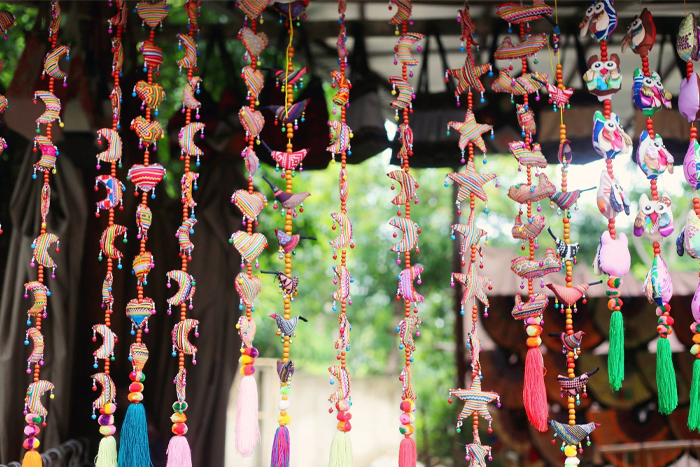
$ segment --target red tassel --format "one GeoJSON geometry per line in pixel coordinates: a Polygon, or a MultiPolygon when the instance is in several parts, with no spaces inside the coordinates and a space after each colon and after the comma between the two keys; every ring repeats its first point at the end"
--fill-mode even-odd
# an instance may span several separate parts
{"type": "Polygon", "coordinates": [[[539,348],[535,347],[529,349],[526,356],[523,395],[524,404],[528,419],[535,428],[542,433],[548,431],[548,412],[547,395],[544,377],[544,369],[543,358],[539,348]]]}
{"type": "Polygon", "coordinates": [[[404,438],[400,444],[399,459],[398,463],[399,467],[416,467],[417,461],[417,451],[415,441],[411,438],[404,438]]]}

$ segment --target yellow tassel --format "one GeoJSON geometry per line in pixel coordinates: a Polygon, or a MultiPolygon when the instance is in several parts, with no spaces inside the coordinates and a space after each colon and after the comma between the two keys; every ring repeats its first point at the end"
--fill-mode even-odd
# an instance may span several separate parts
{"type": "Polygon", "coordinates": [[[42,459],[40,454],[36,451],[27,451],[23,459],[22,467],[42,467],[43,465],[42,459]]]}

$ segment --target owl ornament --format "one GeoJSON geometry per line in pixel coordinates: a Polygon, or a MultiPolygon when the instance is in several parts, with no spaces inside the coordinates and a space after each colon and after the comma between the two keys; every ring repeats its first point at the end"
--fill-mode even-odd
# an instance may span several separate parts
{"type": "Polygon", "coordinates": [[[594,95],[602,102],[620,90],[622,85],[622,77],[619,66],[620,60],[618,54],[612,54],[606,62],[599,59],[598,55],[594,55],[589,58],[588,63],[589,68],[583,76],[586,85],[589,92],[594,95]]]}
{"type": "Polygon", "coordinates": [[[630,215],[630,207],[631,203],[629,197],[625,194],[623,189],[618,180],[606,170],[602,170],[597,193],[597,205],[602,215],[609,220],[614,219],[619,213],[624,211],[626,215],[630,215]]]}
{"type": "Polygon", "coordinates": [[[653,139],[645,129],[640,135],[639,144],[637,150],[637,163],[648,179],[655,179],[667,170],[669,173],[673,173],[674,158],[663,144],[663,139],[657,133],[653,139]]]}
{"type": "Polygon", "coordinates": [[[621,48],[623,54],[629,48],[635,53],[642,57],[646,57],[653,47],[656,36],[656,27],[652,16],[649,10],[644,8],[641,14],[635,17],[629,27],[625,36],[622,41],[621,48]]]}
{"type": "Polygon", "coordinates": [[[631,155],[632,151],[632,139],[624,130],[618,117],[615,113],[611,113],[609,119],[605,118],[602,112],[596,111],[594,115],[594,121],[592,137],[593,148],[605,159],[613,159],[619,155],[631,155]]]}
{"type": "Polygon", "coordinates": [[[686,219],[686,223],[676,240],[677,255],[682,256],[686,253],[691,257],[695,259],[700,259],[700,219],[692,208],[688,213],[686,219]]]}
{"type": "Polygon", "coordinates": [[[580,37],[584,37],[588,33],[595,39],[599,41],[607,40],[609,36],[617,26],[617,14],[613,5],[614,0],[592,0],[591,3],[579,25],[580,31],[580,37]]]}
{"type": "Polygon", "coordinates": [[[698,35],[699,29],[697,16],[692,13],[688,13],[684,18],[679,27],[676,44],[676,50],[679,57],[685,62],[696,61],[700,59],[699,46],[700,38],[698,35]]]}
{"type": "Polygon", "coordinates": [[[641,69],[637,69],[634,74],[634,79],[632,91],[632,97],[635,105],[645,116],[652,117],[656,111],[662,108],[670,109],[672,105],[671,101],[672,97],[671,93],[665,89],[657,72],[651,72],[651,76],[646,77],[641,69]]]}
{"type": "Polygon", "coordinates": [[[653,242],[659,242],[664,238],[672,234],[674,229],[673,221],[672,202],[668,194],[662,194],[659,200],[649,200],[646,194],[642,194],[640,198],[639,205],[640,210],[634,221],[633,233],[637,237],[643,236],[653,242]]]}
{"type": "Polygon", "coordinates": [[[693,71],[689,77],[684,77],[681,82],[678,100],[678,106],[680,114],[687,119],[690,124],[699,118],[700,114],[700,76],[693,71]]]}

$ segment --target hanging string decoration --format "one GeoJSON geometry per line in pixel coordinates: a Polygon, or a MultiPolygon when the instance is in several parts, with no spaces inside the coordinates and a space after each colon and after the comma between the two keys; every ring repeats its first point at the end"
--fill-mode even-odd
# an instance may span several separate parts
{"type": "MultiPolygon", "coordinates": [[[[11,12],[4,10],[0,12],[0,35],[1,33],[6,41],[8,38],[8,32],[9,28],[16,24],[15,17],[11,12]]],[[[9,106],[8,100],[5,96],[0,94],[0,114],[4,113],[9,106]]],[[[0,136],[0,155],[8,146],[6,140],[0,136]]],[[[0,234],[3,233],[1,221],[0,223],[0,234]]],[[[0,60],[0,71],[2,68],[2,60],[0,60]]]]}
{"type": "MultiPolygon", "coordinates": [[[[697,193],[699,187],[697,173],[700,166],[700,146],[695,122],[698,118],[700,98],[700,76],[694,71],[693,62],[698,60],[698,27],[697,16],[690,12],[680,24],[676,44],[676,50],[680,58],[686,62],[686,76],[682,79],[679,96],[679,111],[691,124],[688,149],[684,157],[683,164],[684,175],[686,180],[695,192],[693,199],[693,209],[688,212],[685,225],[676,241],[677,252],[681,257],[685,254],[695,259],[700,259],[700,253],[696,238],[696,234],[700,221],[700,199],[697,193]]],[[[689,351],[695,356],[692,376],[690,398],[690,406],[687,425],[690,430],[700,430],[700,328],[700,283],[691,302],[691,310],[693,321],[690,327],[693,334],[693,345],[689,351]]]]}
{"type": "MultiPolygon", "coordinates": [[[[167,287],[171,286],[171,280],[175,280],[178,285],[177,293],[168,300],[168,316],[173,306],[180,308],[180,318],[172,331],[173,356],[178,358],[178,371],[173,380],[177,398],[172,406],[174,414],[170,417],[173,424],[171,430],[173,434],[167,449],[167,461],[169,466],[183,466],[190,467],[192,463],[191,449],[185,436],[188,431],[186,411],[189,407],[186,398],[187,371],[185,363],[185,355],[192,355],[192,363],[196,364],[196,348],[189,340],[188,334],[193,328],[195,337],[199,337],[198,327],[200,321],[187,318],[187,310],[193,310],[193,300],[196,290],[196,281],[187,271],[194,247],[193,243],[186,253],[180,247],[181,269],[169,271],[166,275],[168,279],[167,287]]],[[[196,222],[194,192],[198,187],[197,182],[199,174],[191,171],[191,158],[196,157],[196,166],[200,166],[200,156],[204,153],[194,142],[197,133],[204,137],[205,123],[192,122],[192,106],[187,106],[190,101],[187,85],[191,83],[197,83],[197,93],[202,79],[193,75],[197,70],[198,47],[195,39],[199,29],[198,22],[202,0],[188,0],[185,5],[188,21],[187,34],[178,34],[179,49],[184,48],[185,55],[177,61],[181,75],[184,67],[186,71],[186,84],[183,94],[183,110],[185,110],[185,125],[180,131],[178,137],[181,150],[180,159],[184,161],[184,172],[181,179],[182,227],[188,228],[188,234],[193,233],[196,222]]],[[[136,91],[143,103],[158,115],[158,106],[166,96],[160,85],[140,81],[142,89],[136,91]]],[[[199,106],[196,106],[196,118],[199,118],[199,106]]]]}
{"type": "MultiPolygon", "coordinates": [[[[328,399],[330,404],[329,413],[337,410],[337,429],[331,445],[329,465],[333,467],[352,467],[352,449],[349,432],[352,428],[350,409],[352,405],[351,388],[351,377],[345,360],[350,349],[350,333],[352,329],[347,313],[348,305],[352,305],[350,294],[350,286],[353,281],[352,276],[347,267],[347,250],[354,247],[352,236],[352,224],[348,214],[347,204],[349,193],[348,171],[346,166],[347,156],[351,154],[348,143],[352,133],[346,123],[346,116],[352,84],[346,76],[347,66],[347,57],[339,54],[338,59],[339,70],[331,71],[332,87],[338,91],[333,100],[333,115],[340,113],[338,120],[334,119],[328,122],[331,144],[328,149],[332,157],[332,163],[336,162],[336,153],[340,156],[339,188],[340,210],[330,214],[332,221],[332,230],[339,231],[339,236],[329,242],[333,249],[333,261],[338,259],[337,250],[340,250],[340,262],[332,267],[335,273],[333,282],[338,288],[330,295],[333,300],[332,310],[337,311],[337,302],[341,305],[338,317],[338,338],[335,342],[339,364],[327,368],[331,376],[330,384],[338,383],[338,388],[328,399]],[[333,142],[339,139],[335,128],[346,128],[346,143],[333,142]]],[[[338,42],[346,43],[347,37],[345,18],[346,0],[338,0],[339,28],[338,42]]],[[[402,56],[410,60],[411,52],[409,43],[402,50],[402,56]]]]}
{"type": "MultiPolygon", "coordinates": [[[[34,303],[28,312],[26,324],[28,328],[24,342],[27,347],[32,342],[32,351],[27,361],[27,373],[32,375],[32,381],[27,389],[24,406],[25,427],[24,432],[26,438],[23,442],[23,446],[26,451],[22,463],[22,467],[41,467],[42,459],[38,451],[40,444],[38,436],[46,423],[48,411],[41,402],[41,397],[49,391],[50,399],[54,399],[54,386],[51,382],[41,379],[41,369],[44,364],[45,339],[42,330],[42,321],[48,317],[48,298],[52,294],[45,284],[45,269],[51,268],[51,278],[55,279],[55,272],[58,265],[50,255],[48,250],[55,244],[56,254],[60,251],[59,238],[54,234],[47,231],[51,195],[50,174],[55,173],[58,151],[52,142],[52,129],[54,120],[59,118],[60,103],[57,110],[54,104],[50,112],[55,118],[41,118],[37,120],[37,132],[33,151],[38,152],[37,144],[42,144],[40,158],[34,167],[33,179],[37,179],[37,170],[44,173],[40,199],[40,233],[31,245],[33,252],[30,267],[37,267],[37,280],[26,282],[24,298],[28,298],[28,291],[32,292],[34,303]]],[[[50,49],[46,56],[56,56],[56,67],[59,58],[65,55],[68,60],[67,52],[63,54],[56,52],[71,49],[57,44],[61,18],[60,7],[57,0],[52,0],[51,5],[51,23],[49,39],[50,49]]],[[[7,30],[14,22],[14,16],[7,12],[0,12],[0,28],[6,39],[7,30]]],[[[55,79],[50,73],[48,91],[37,91],[36,95],[42,96],[53,95],[55,79]]],[[[7,109],[7,99],[0,95],[1,111],[7,109]]],[[[1,140],[2,149],[7,147],[4,139],[1,140]]],[[[50,100],[47,104],[47,113],[49,106],[56,103],[50,100]]],[[[47,66],[45,58],[44,72],[47,66]]]]}
{"type": "MultiPolygon", "coordinates": [[[[403,388],[399,431],[404,437],[400,444],[399,459],[399,467],[415,467],[417,457],[416,444],[414,439],[415,425],[416,396],[412,383],[412,373],[413,353],[416,348],[414,338],[419,336],[418,327],[420,320],[417,316],[418,310],[417,306],[424,298],[414,289],[414,279],[421,285],[420,272],[424,269],[411,263],[411,251],[415,248],[415,253],[419,255],[418,236],[421,232],[420,228],[411,218],[411,205],[419,203],[416,191],[418,185],[410,172],[410,158],[413,154],[413,134],[409,122],[409,114],[413,112],[412,102],[415,97],[413,88],[408,79],[413,76],[412,67],[418,64],[411,51],[414,44],[420,52],[420,41],[424,36],[420,34],[408,32],[408,25],[414,23],[410,20],[412,13],[412,4],[410,0],[391,0],[389,10],[398,9],[389,23],[395,25],[398,38],[395,48],[394,64],[401,66],[401,75],[388,78],[394,88],[392,92],[396,97],[390,104],[396,113],[395,118],[399,125],[398,131],[400,136],[401,148],[399,154],[401,169],[387,174],[391,179],[400,182],[402,192],[391,201],[397,208],[397,217],[390,219],[389,224],[402,231],[402,239],[389,249],[397,254],[397,264],[402,265],[401,254],[404,253],[404,269],[398,276],[397,300],[403,299],[405,316],[396,328],[401,340],[399,347],[405,353],[405,361],[400,378],[403,388]]],[[[343,177],[341,171],[341,200],[343,195],[343,177]]]]}
{"type": "MultiPolygon", "coordinates": [[[[143,332],[148,333],[148,319],[157,312],[155,302],[144,294],[144,287],[147,283],[148,275],[155,265],[153,255],[146,249],[147,233],[152,221],[152,213],[147,204],[149,191],[154,199],[156,195],[156,185],[167,176],[165,170],[160,164],[152,162],[152,152],[157,149],[156,144],[157,140],[164,137],[163,130],[159,122],[153,119],[159,99],[143,99],[146,95],[140,95],[135,89],[132,95],[144,104],[145,116],[139,116],[131,122],[131,128],[139,138],[139,149],[144,149],[143,164],[134,164],[128,171],[127,179],[134,185],[135,196],[139,196],[139,189],[141,199],[136,211],[136,222],[139,229],[137,236],[140,242],[139,253],[133,260],[132,269],[137,279],[137,297],[129,301],[126,308],[127,317],[132,321],[131,335],[135,335],[135,341],[130,345],[129,358],[133,368],[129,376],[131,382],[127,399],[130,403],[121,428],[118,461],[119,467],[134,467],[150,464],[148,432],[145,409],[143,403],[143,394],[145,377],[144,368],[149,356],[147,345],[143,341],[143,332]]],[[[170,10],[166,1],[160,2],[141,2],[136,5],[135,11],[142,20],[142,25],[150,29],[148,39],[144,41],[140,47],[144,62],[144,71],[147,75],[144,87],[149,90],[146,94],[155,92],[154,75],[159,76],[159,68],[163,60],[161,48],[155,43],[155,29],[161,25],[170,10]]]]}
{"type": "MultiPolygon", "coordinates": [[[[264,123],[264,118],[256,108],[259,104],[258,97],[264,84],[263,74],[259,71],[261,47],[245,57],[246,61],[250,58],[250,63],[244,66],[241,73],[248,89],[247,104],[241,108],[239,114],[242,124],[246,130],[246,144],[241,154],[248,172],[247,188],[234,191],[231,201],[243,215],[242,227],[246,229],[235,232],[232,237],[232,243],[244,259],[252,246],[245,244],[244,240],[257,238],[259,247],[253,249],[253,256],[247,256],[248,261],[241,263],[242,271],[236,276],[234,286],[240,298],[239,308],[241,315],[236,326],[242,341],[239,360],[241,377],[238,388],[237,410],[235,432],[235,441],[236,451],[244,457],[252,455],[255,447],[260,441],[258,414],[258,393],[254,363],[259,351],[253,346],[256,330],[256,322],[252,314],[255,310],[255,300],[262,289],[262,282],[258,276],[253,274],[253,261],[258,268],[257,257],[268,244],[263,234],[254,232],[253,228],[258,226],[258,216],[267,204],[267,198],[255,190],[253,177],[260,165],[255,150],[256,139],[264,123]],[[256,129],[252,130],[253,125],[245,122],[260,121],[256,129]]],[[[263,23],[262,12],[270,1],[264,0],[242,0],[237,4],[246,17],[244,26],[239,37],[246,46],[248,35],[261,38],[261,43],[267,44],[267,37],[264,32],[258,32],[258,25],[263,23]]],[[[258,137],[257,144],[261,144],[258,137]]]]}
{"type": "Polygon", "coordinates": [[[670,314],[671,308],[669,302],[673,293],[672,283],[666,264],[661,255],[661,242],[673,232],[672,199],[667,195],[659,192],[657,184],[660,176],[672,164],[668,171],[672,172],[673,158],[664,146],[661,136],[655,133],[652,117],[659,109],[671,107],[671,94],[664,88],[658,73],[650,70],[648,56],[654,44],[656,36],[656,28],[651,13],[645,8],[640,15],[635,17],[629,27],[622,43],[622,52],[628,48],[641,58],[642,68],[635,71],[632,95],[634,104],[646,117],[646,129],[641,132],[637,153],[637,163],[650,184],[651,199],[642,193],[639,203],[640,210],[634,221],[633,233],[637,237],[644,237],[652,242],[654,254],[653,263],[643,285],[643,291],[651,303],[657,305],[656,312],[658,319],[657,363],[656,378],[658,393],[658,409],[660,413],[668,415],[677,407],[678,399],[675,370],[673,365],[671,349],[668,337],[672,332],[673,319],[670,314]]]}

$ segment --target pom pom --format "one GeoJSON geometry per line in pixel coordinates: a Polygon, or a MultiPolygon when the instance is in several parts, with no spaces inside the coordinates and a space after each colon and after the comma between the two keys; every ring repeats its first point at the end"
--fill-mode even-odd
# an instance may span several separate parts
{"type": "Polygon", "coordinates": [[[544,367],[542,355],[538,347],[533,347],[528,350],[526,357],[523,396],[524,404],[528,418],[532,425],[540,432],[546,432],[548,428],[547,422],[548,418],[547,393],[544,378],[544,367]]]}
{"type": "Polygon", "coordinates": [[[117,467],[117,460],[118,456],[116,439],[112,436],[107,436],[100,441],[97,455],[95,459],[95,467],[117,467]]]}
{"type": "Polygon", "coordinates": [[[251,376],[244,376],[240,381],[238,387],[237,413],[235,429],[236,441],[236,450],[241,456],[246,457],[252,454],[256,445],[260,442],[260,437],[258,415],[258,395],[257,384],[255,378],[251,376]]]}
{"type": "Polygon", "coordinates": [[[609,382],[612,390],[617,391],[620,389],[624,380],[624,338],[623,315],[619,310],[613,312],[611,316],[609,336],[610,344],[608,358],[608,364],[609,382]]]}
{"type": "Polygon", "coordinates": [[[192,467],[192,459],[190,447],[187,440],[184,436],[173,436],[170,440],[167,450],[167,462],[166,467],[192,467]]]}
{"type": "Polygon", "coordinates": [[[349,433],[338,431],[334,437],[331,445],[329,463],[329,467],[352,467],[353,462],[351,441],[349,433]]]}

